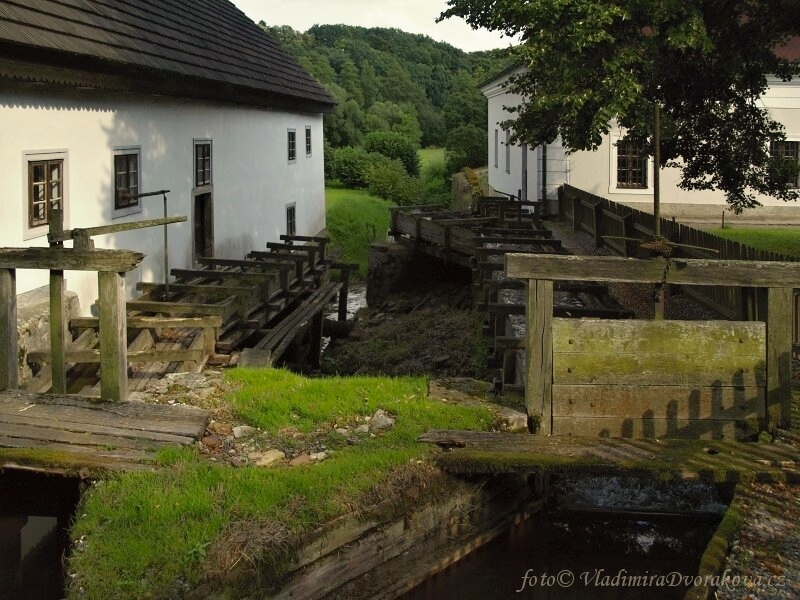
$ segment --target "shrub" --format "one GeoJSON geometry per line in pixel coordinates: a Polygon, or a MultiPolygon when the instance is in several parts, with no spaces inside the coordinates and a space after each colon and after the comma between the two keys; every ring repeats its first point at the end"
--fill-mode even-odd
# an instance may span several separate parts
{"type": "Polygon", "coordinates": [[[397,159],[401,161],[407,173],[414,176],[419,175],[420,166],[418,152],[418,144],[412,139],[400,133],[389,131],[374,131],[367,135],[364,142],[364,148],[369,152],[377,152],[391,159],[397,159]]]}
{"type": "Polygon", "coordinates": [[[398,159],[390,162],[373,164],[370,168],[368,175],[369,192],[374,195],[394,202],[399,205],[409,205],[421,203],[424,196],[422,183],[418,178],[410,176],[406,171],[402,163],[398,159]]]}
{"type": "Polygon", "coordinates": [[[427,202],[434,203],[449,204],[451,197],[451,185],[443,154],[431,157],[428,161],[422,168],[421,179],[424,190],[424,195],[427,202]]]}
{"type": "Polygon", "coordinates": [[[473,125],[464,125],[452,130],[448,137],[446,152],[448,173],[458,172],[466,166],[471,167],[481,167],[487,165],[488,147],[488,135],[486,131],[473,125]]]}
{"type": "Polygon", "coordinates": [[[347,146],[342,148],[334,149],[330,151],[329,167],[326,173],[328,180],[339,180],[346,188],[366,188],[368,184],[367,176],[370,168],[375,165],[388,163],[389,159],[378,153],[366,151],[364,148],[347,146]]]}

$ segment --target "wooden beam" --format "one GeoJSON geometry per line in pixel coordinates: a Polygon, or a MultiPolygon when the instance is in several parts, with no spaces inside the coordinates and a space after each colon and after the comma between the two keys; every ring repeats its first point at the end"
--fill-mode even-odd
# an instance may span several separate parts
{"type": "MultiPolygon", "coordinates": [[[[256,291],[254,287],[234,286],[229,286],[217,284],[186,284],[170,283],[170,293],[190,294],[210,296],[215,296],[225,298],[232,296],[247,296],[254,295],[256,291]]],[[[137,289],[147,294],[159,294],[164,292],[165,288],[164,284],[160,284],[145,282],[138,282],[137,289]]]]}
{"type": "MultiPolygon", "coordinates": [[[[212,316],[190,317],[162,317],[136,316],[127,318],[127,327],[131,329],[154,328],[190,328],[221,327],[222,323],[222,318],[218,315],[210,315],[212,316]]],[[[92,317],[73,318],[70,322],[70,327],[78,329],[85,328],[94,328],[99,326],[99,319],[92,317]]]]}
{"type": "Polygon", "coordinates": [[[71,240],[77,235],[95,236],[165,225],[188,221],[186,216],[171,217],[130,222],[122,223],[86,228],[76,228],[58,233],[47,234],[49,243],[71,240]]]}
{"type": "MultiPolygon", "coordinates": [[[[605,282],[650,283],[661,281],[667,264],[665,259],[652,259],[646,260],[615,257],[597,257],[550,255],[535,255],[511,253],[506,255],[506,272],[511,277],[530,279],[544,279],[556,281],[571,280],[605,282]]],[[[738,287],[800,287],[800,262],[720,260],[685,259],[670,259],[666,282],[684,285],[716,285],[738,287]]]]}
{"type": "Polygon", "coordinates": [[[229,280],[233,280],[248,283],[258,284],[274,280],[274,273],[268,273],[229,271],[199,270],[187,269],[172,269],[171,274],[176,277],[188,279],[229,280]]]}
{"type": "Polygon", "coordinates": [[[132,270],[138,266],[145,256],[141,253],[127,250],[78,250],[67,248],[1,248],[0,253],[0,269],[18,268],[23,269],[66,270],[92,271],[121,273],[132,270]]]}
{"type": "Polygon", "coordinates": [[[66,362],[64,353],[67,343],[67,325],[64,272],[60,270],[50,271],[49,290],[50,299],[49,306],[49,318],[50,346],[52,359],[50,365],[53,392],[59,394],[67,394],[66,362]]]}
{"type": "Polygon", "coordinates": [[[789,287],[768,289],[767,310],[767,409],[770,425],[789,430],[791,425],[792,391],[792,333],[793,311],[793,289],[789,287]]]}
{"type": "Polygon", "coordinates": [[[526,368],[527,372],[525,400],[528,417],[539,421],[537,433],[549,436],[552,432],[553,336],[552,327],[553,285],[552,281],[532,280],[528,283],[526,359],[526,368]]]}
{"type": "Polygon", "coordinates": [[[0,391],[18,388],[19,372],[19,356],[18,343],[17,318],[16,273],[14,269],[6,268],[0,268],[0,391]]]}
{"type": "Polygon", "coordinates": [[[192,315],[218,315],[223,317],[227,314],[232,311],[230,304],[179,303],[150,301],[130,301],[125,305],[129,311],[159,313],[173,315],[189,314],[192,315]]]}
{"type": "Polygon", "coordinates": [[[122,273],[100,272],[98,276],[99,284],[99,298],[100,314],[99,318],[101,389],[101,396],[104,400],[121,401],[127,400],[128,391],[127,382],[127,343],[125,291],[125,281],[122,273]]]}
{"type": "MultiPolygon", "coordinates": [[[[126,351],[127,362],[133,363],[150,362],[172,362],[195,361],[201,360],[205,354],[203,339],[195,347],[185,350],[160,350],[154,349],[130,351],[126,351]]],[[[102,369],[102,350],[89,349],[87,350],[67,350],[65,354],[68,362],[73,364],[86,363],[101,363],[102,369]]],[[[36,363],[47,363],[50,359],[50,351],[34,351],[29,354],[29,361],[36,363]]]]}

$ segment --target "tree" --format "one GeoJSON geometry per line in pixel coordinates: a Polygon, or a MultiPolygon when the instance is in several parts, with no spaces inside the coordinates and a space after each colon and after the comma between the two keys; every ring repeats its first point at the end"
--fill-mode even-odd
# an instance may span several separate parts
{"type": "Polygon", "coordinates": [[[375,131],[367,134],[363,145],[365,150],[369,152],[375,152],[383,155],[390,159],[396,159],[400,161],[409,175],[415,176],[419,175],[420,163],[418,153],[419,147],[417,141],[401,133],[390,131],[375,131]]]}
{"type": "Polygon", "coordinates": [[[796,175],[797,165],[790,167],[770,155],[770,143],[784,139],[783,129],[757,102],[767,88],[769,74],[786,81],[800,74],[800,61],[783,58],[775,51],[800,32],[795,0],[594,0],[448,0],[448,8],[439,19],[460,15],[472,25],[523,37],[516,56],[527,69],[510,79],[507,89],[526,98],[520,106],[512,108],[516,118],[503,126],[514,128],[513,140],[535,145],[553,142],[559,135],[568,151],[597,149],[614,123],[626,128],[629,141],[643,144],[651,155],[655,155],[655,115],[660,114],[660,166],[675,166],[681,170],[683,189],[721,189],[735,212],[758,205],[756,194],[767,194],[786,201],[798,199],[798,192],[788,187],[787,168],[796,175]]]}

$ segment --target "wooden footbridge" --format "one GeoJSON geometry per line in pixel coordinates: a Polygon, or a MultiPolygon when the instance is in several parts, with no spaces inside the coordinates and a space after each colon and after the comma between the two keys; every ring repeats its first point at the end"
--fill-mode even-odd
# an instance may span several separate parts
{"type": "MultiPolygon", "coordinates": [[[[487,314],[484,332],[490,344],[489,366],[501,369],[502,375],[495,383],[503,394],[522,394],[524,390],[524,356],[517,352],[525,346],[524,323],[526,310],[525,281],[506,275],[504,257],[511,252],[553,256],[568,255],[561,242],[537,215],[539,203],[500,198],[475,198],[471,210],[451,211],[440,205],[430,205],[392,208],[390,232],[397,242],[440,260],[472,270],[477,308],[487,314]]],[[[587,282],[559,281],[553,301],[554,315],[560,317],[598,317],[620,319],[633,318],[633,313],[619,305],[610,295],[605,284],[587,282]]]]}
{"type": "Polygon", "coordinates": [[[281,361],[318,366],[323,332],[323,314],[329,302],[339,294],[339,319],[346,319],[347,283],[353,265],[337,264],[326,257],[327,238],[288,235],[241,260],[200,258],[196,269],[171,269],[172,280],[161,283],[139,283],[140,297],[126,303],[124,274],[138,266],[144,255],[131,251],[95,249],[90,237],[125,228],[147,227],[178,222],[184,217],[173,217],[140,223],[67,231],[56,230],[51,248],[0,249],[0,338],[7,342],[0,346],[0,446],[17,450],[4,452],[4,465],[26,463],[32,450],[39,451],[38,465],[49,462],[108,468],[130,468],[153,458],[153,451],[163,446],[193,443],[204,433],[208,412],[192,408],[127,402],[129,391],[144,389],[150,381],[176,370],[200,371],[209,359],[227,363],[233,350],[242,349],[243,363],[265,367],[281,361]],[[50,349],[30,352],[27,360],[42,366],[25,391],[19,391],[16,305],[16,269],[50,270],[50,349]],[[99,317],[66,320],[63,272],[76,269],[99,272],[99,317]],[[331,268],[339,269],[342,281],[330,281],[331,268]],[[65,240],[74,240],[73,249],[59,246],[65,240]],[[66,394],[81,393],[84,399],[66,394]]]}

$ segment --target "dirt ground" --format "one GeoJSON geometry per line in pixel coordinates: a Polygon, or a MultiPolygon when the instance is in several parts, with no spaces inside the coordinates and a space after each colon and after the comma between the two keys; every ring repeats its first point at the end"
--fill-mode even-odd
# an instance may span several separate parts
{"type": "Polygon", "coordinates": [[[468,282],[456,279],[452,281],[435,281],[421,282],[419,286],[394,294],[391,299],[381,305],[362,308],[357,314],[355,327],[349,338],[333,340],[323,356],[323,371],[327,374],[354,375],[421,375],[483,378],[485,374],[485,344],[480,334],[483,317],[472,308],[472,290],[468,282]]]}

